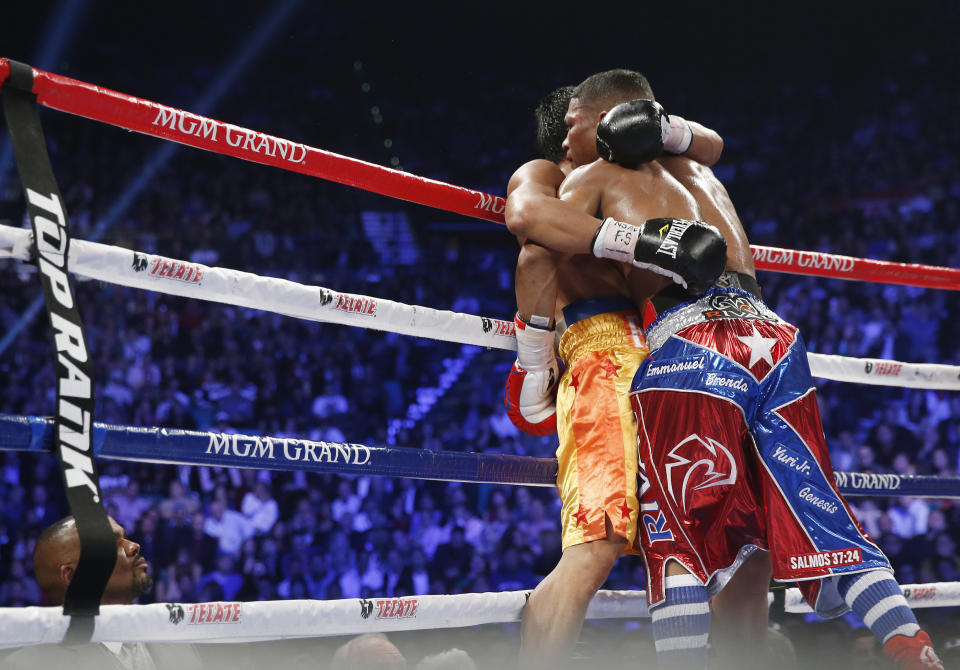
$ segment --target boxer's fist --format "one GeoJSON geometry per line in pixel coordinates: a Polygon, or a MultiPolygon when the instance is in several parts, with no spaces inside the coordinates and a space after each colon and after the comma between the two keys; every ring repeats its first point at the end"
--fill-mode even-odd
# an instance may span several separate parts
{"type": "Polygon", "coordinates": [[[684,154],[690,146],[694,135],[689,123],[681,117],[667,114],[659,103],[644,99],[638,99],[617,105],[605,115],[598,127],[597,136],[597,150],[602,159],[630,168],[635,168],[658,157],[663,153],[684,154]]]}
{"type": "Polygon", "coordinates": [[[557,432],[555,403],[558,368],[555,364],[547,369],[528,371],[515,362],[509,374],[505,391],[504,402],[507,413],[513,424],[522,431],[531,435],[544,436],[557,432]]]}
{"type": "Polygon", "coordinates": [[[720,232],[713,226],[702,222],[671,218],[658,218],[649,220],[639,227],[639,235],[634,252],[634,266],[650,270],[669,277],[695,295],[702,295],[726,268],[726,243],[720,232]]]}
{"type": "Polygon", "coordinates": [[[517,316],[515,320],[518,348],[518,358],[509,374],[505,390],[504,403],[508,416],[517,428],[532,435],[545,436],[556,432],[556,416],[555,401],[559,370],[554,350],[555,331],[528,325],[517,316]]]}
{"type": "Polygon", "coordinates": [[[630,169],[659,157],[664,152],[664,143],[670,132],[669,118],[660,104],[651,100],[638,99],[616,105],[604,117],[598,126],[596,143],[599,156],[609,162],[614,162],[630,169]]]}

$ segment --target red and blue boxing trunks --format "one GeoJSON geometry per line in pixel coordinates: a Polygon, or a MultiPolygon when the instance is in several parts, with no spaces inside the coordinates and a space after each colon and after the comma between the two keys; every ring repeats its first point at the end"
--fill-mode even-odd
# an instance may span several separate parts
{"type": "Polygon", "coordinates": [[[823,616],[837,616],[847,609],[830,577],[875,569],[891,569],[886,557],[865,534],[836,487],[804,345],[796,327],[781,320],[755,296],[739,289],[713,287],[701,298],[666,310],[646,331],[651,353],[637,372],[630,393],[637,417],[640,454],[641,539],[647,568],[649,601],[652,606],[663,600],[666,563],[676,560],[705,584],[711,596],[720,590],[747,556],[758,549],[769,550],[776,581],[798,581],[807,601],[823,616]]]}

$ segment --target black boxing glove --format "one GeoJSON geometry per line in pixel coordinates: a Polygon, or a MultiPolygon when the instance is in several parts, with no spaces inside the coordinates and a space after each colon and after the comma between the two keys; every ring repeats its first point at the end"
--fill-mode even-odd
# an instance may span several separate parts
{"type": "Polygon", "coordinates": [[[688,123],[681,117],[667,115],[659,103],[645,99],[637,99],[614,106],[604,117],[598,126],[596,143],[599,156],[609,162],[614,162],[630,169],[655,159],[665,151],[676,154],[682,154],[688,149],[692,141],[692,131],[688,123]]]}
{"type": "Polygon", "coordinates": [[[664,125],[669,132],[669,123],[661,105],[651,100],[637,99],[616,105],[608,111],[598,126],[596,143],[599,156],[609,162],[614,162],[629,168],[634,168],[660,156],[664,149],[664,125]]]}
{"type": "Polygon", "coordinates": [[[720,232],[713,226],[702,222],[671,218],[650,219],[639,227],[607,217],[603,220],[594,237],[592,249],[595,256],[630,263],[636,267],[646,269],[668,277],[685,288],[692,295],[702,295],[726,268],[726,243],[720,232]]]}

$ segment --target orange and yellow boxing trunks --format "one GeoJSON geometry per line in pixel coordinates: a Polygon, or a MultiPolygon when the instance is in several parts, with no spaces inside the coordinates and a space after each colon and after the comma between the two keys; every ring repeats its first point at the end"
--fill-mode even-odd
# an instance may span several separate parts
{"type": "Polygon", "coordinates": [[[637,480],[638,458],[636,423],[628,394],[635,374],[648,351],[643,335],[641,318],[632,302],[622,299],[597,299],[574,303],[563,309],[567,327],[560,340],[559,353],[567,369],[559,382],[557,400],[558,457],[559,467],[557,484],[562,502],[562,548],[606,538],[605,517],[609,519],[614,532],[627,540],[627,552],[640,553],[637,538],[637,480]]]}

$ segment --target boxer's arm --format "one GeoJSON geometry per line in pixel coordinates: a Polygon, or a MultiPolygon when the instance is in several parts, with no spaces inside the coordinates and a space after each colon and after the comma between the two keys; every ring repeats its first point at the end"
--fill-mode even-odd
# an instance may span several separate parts
{"type": "Polygon", "coordinates": [[[662,155],[682,155],[708,167],[719,161],[723,146],[722,138],[714,131],[698,123],[689,121],[678,115],[669,115],[659,103],[645,99],[637,99],[616,105],[604,116],[597,129],[597,149],[600,157],[628,168],[635,168],[662,155]]]}
{"type": "Polygon", "coordinates": [[[535,160],[524,165],[514,173],[508,185],[508,194],[505,214],[507,227],[520,241],[529,240],[549,249],[564,253],[590,253],[592,237],[602,221],[558,200],[557,191],[565,177],[556,165],[546,160],[535,160]]]}
{"type": "Polygon", "coordinates": [[[708,167],[715,165],[720,159],[723,149],[723,139],[717,132],[697,122],[688,121],[692,134],[692,139],[690,145],[682,155],[708,167]]]}
{"type": "Polygon", "coordinates": [[[650,180],[652,186],[658,178],[654,173],[627,170],[601,160],[573,172],[561,186],[560,195],[562,200],[586,212],[617,211],[631,220],[644,222],[638,226],[606,217],[596,232],[590,248],[594,256],[630,264],[668,277],[694,294],[703,293],[722,271],[726,262],[726,244],[722,235],[716,228],[703,222],[663,217],[659,198],[644,197],[644,192],[655,193],[642,185],[642,178],[650,180]],[[607,200],[620,206],[601,207],[607,200]]]}
{"type": "Polygon", "coordinates": [[[554,252],[527,239],[527,232],[516,212],[526,209],[537,219],[545,205],[548,212],[552,203],[558,203],[557,190],[563,180],[563,174],[556,165],[544,160],[536,160],[522,166],[513,176],[508,184],[507,225],[522,244],[517,266],[515,287],[518,310],[515,320],[517,341],[517,359],[508,376],[504,397],[504,405],[508,416],[517,428],[530,434],[542,436],[556,433],[555,395],[559,372],[554,351],[553,315],[556,308],[557,284],[557,264],[554,252]]]}

